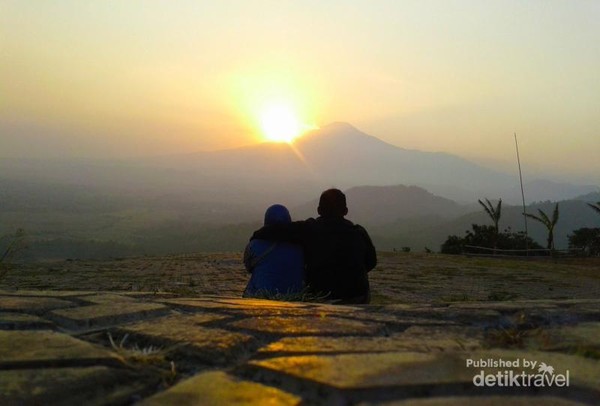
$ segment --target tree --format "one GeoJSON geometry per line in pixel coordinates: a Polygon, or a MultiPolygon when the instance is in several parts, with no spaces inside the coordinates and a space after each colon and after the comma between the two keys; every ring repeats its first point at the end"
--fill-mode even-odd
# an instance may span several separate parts
{"type": "Polygon", "coordinates": [[[454,235],[449,235],[441,247],[441,252],[445,254],[460,254],[464,252],[465,245],[491,248],[495,242],[497,249],[508,250],[518,250],[527,243],[529,247],[536,249],[542,247],[522,232],[515,233],[509,228],[498,234],[495,233],[495,227],[488,225],[482,225],[472,224],[472,230],[467,230],[465,237],[461,237],[454,235]]]}
{"type": "Polygon", "coordinates": [[[484,208],[485,212],[489,215],[492,220],[494,224],[494,230],[495,238],[493,244],[496,249],[498,234],[499,236],[499,222],[501,215],[501,211],[502,199],[499,200],[495,208],[489,200],[485,198],[486,203],[482,202],[479,198],[478,203],[484,208]]]}
{"type": "Polygon", "coordinates": [[[548,231],[547,244],[547,248],[554,251],[554,228],[559,218],[559,207],[557,202],[556,204],[551,218],[543,211],[538,208],[539,216],[527,213],[523,213],[524,215],[533,219],[541,223],[546,227],[548,231]]]}
{"type": "Polygon", "coordinates": [[[589,207],[593,209],[595,211],[600,214],[600,201],[595,204],[589,203],[587,203],[589,207]]]}
{"type": "Polygon", "coordinates": [[[582,250],[587,254],[592,256],[596,256],[600,255],[600,228],[579,228],[581,229],[574,230],[573,233],[568,236],[569,244],[569,249],[578,249],[582,250]]]}

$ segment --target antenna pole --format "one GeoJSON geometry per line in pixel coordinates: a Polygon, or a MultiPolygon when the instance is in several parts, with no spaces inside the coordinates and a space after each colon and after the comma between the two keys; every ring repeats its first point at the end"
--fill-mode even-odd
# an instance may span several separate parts
{"type": "Polygon", "coordinates": [[[523,213],[525,228],[525,238],[526,236],[525,242],[526,254],[528,257],[528,228],[527,223],[526,208],[523,183],[521,166],[520,162],[519,151],[516,132],[515,131],[514,135],[518,165],[520,182],[521,191],[522,197],[523,213]]]}

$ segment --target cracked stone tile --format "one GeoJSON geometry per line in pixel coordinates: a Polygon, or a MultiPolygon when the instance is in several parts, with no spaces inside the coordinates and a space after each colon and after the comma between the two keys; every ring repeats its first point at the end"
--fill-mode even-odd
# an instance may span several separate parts
{"type": "Polygon", "coordinates": [[[318,382],[325,385],[340,389],[361,389],[404,385],[453,383],[458,382],[470,382],[472,375],[464,366],[464,361],[452,358],[438,358],[437,354],[429,353],[403,352],[350,354],[323,356],[299,356],[272,358],[265,360],[249,361],[251,365],[303,379],[318,382]]]}
{"type": "MultiPolygon", "coordinates": [[[[556,353],[522,351],[496,350],[482,351],[473,352],[429,353],[402,352],[388,353],[348,354],[321,356],[300,356],[282,357],[249,361],[250,365],[281,374],[319,383],[340,389],[371,389],[387,387],[399,387],[408,390],[416,385],[428,385],[436,390],[438,395],[442,393],[445,384],[460,385],[465,391],[474,390],[473,379],[481,370],[493,374],[507,370],[504,368],[479,368],[466,366],[466,359],[480,360],[497,359],[514,361],[524,359],[537,361],[539,366],[542,362],[555,368],[555,374],[565,374],[570,371],[570,387],[561,387],[561,392],[567,397],[577,394],[580,388],[591,390],[597,395],[600,390],[600,363],[596,360],[556,353]]],[[[515,388],[508,388],[517,393],[522,389],[535,390],[538,388],[515,388]]],[[[515,373],[532,370],[516,368],[515,373]]],[[[530,373],[539,373],[537,369],[530,373]]]]}
{"type": "Polygon", "coordinates": [[[58,291],[54,290],[22,290],[0,290],[0,295],[5,296],[14,296],[25,297],[29,296],[34,297],[47,297],[66,298],[79,296],[92,295],[98,293],[93,291],[76,291],[62,290],[58,291]]]}
{"type": "Polygon", "coordinates": [[[0,296],[0,309],[3,311],[14,311],[41,315],[55,309],[61,309],[75,306],[74,302],[54,298],[44,297],[8,296],[0,296]]]}
{"type": "Polygon", "coordinates": [[[243,298],[235,299],[237,298],[232,298],[228,299],[222,299],[218,300],[220,303],[224,303],[244,307],[268,307],[291,308],[300,308],[308,306],[303,302],[289,302],[270,300],[263,299],[243,298]]]}
{"type": "Polygon", "coordinates": [[[218,321],[225,317],[220,315],[192,314],[188,315],[171,316],[149,321],[140,322],[119,328],[119,332],[129,334],[139,340],[140,338],[152,345],[172,347],[184,355],[188,355],[210,364],[221,364],[232,361],[238,357],[247,355],[248,349],[255,346],[256,341],[254,337],[241,333],[233,332],[218,328],[209,328],[202,326],[202,323],[218,321]]]}
{"type": "Polygon", "coordinates": [[[487,309],[503,311],[515,311],[524,310],[529,308],[538,309],[553,309],[558,308],[556,304],[544,302],[540,303],[533,302],[511,301],[506,301],[502,302],[477,302],[455,303],[449,305],[449,309],[473,309],[478,310],[487,309]]]}
{"type": "Polygon", "coordinates": [[[8,312],[4,313],[0,313],[0,330],[14,330],[47,329],[53,329],[55,324],[50,321],[34,315],[19,313],[13,313],[8,312]]]}
{"type": "Polygon", "coordinates": [[[163,315],[169,312],[169,308],[161,304],[153,303],[134,302],[130,303],[114,302],[57,310],[52,312],[48,315],[57,323],[68,328],[73,328],[77,329],[86,328],[92,328],[113,325],[163,315]]]}
{"type": "MultiPolygon", "coordinates": [[[[491,349],[493,350],[480,350],[466,353],[465,357],[473,359],[488,359],[521,360],[526,359],[537,363],[534,369],[528,369],[534,373],[538,372],[537,368],[543,363],[553,367],[555,374],[565,374],[568,369],[570,375],[570,387],[560,388],[562,393],[568,396],[574,388],[579,387],[590,389],[596,392],[596,399],[600,390],[600,361],[596,359],[586,358],[576,355],[571,355],[554,352],[550,352],[526,350],[518,351],[514,350],[491,349]]],[[[515,371],[520,372],[526,370],[518,367],[515,371]]],[[[498,369],[503,371],[506,369],[498,369]]]]}
{"type": "Polygon", "coordinates": [[[66,334],[50,331],[0,331],[0,368],[26,367],[30,365],[48,366],[57,365],[88,365],[95,363],[114,365],[120,365],[120,358],[115,354],[103,348],[72,337],[66,334]]]}
{"type": "Polygon", "coordinates": [[[569,350],[573,352],[577,352],[584,353],[590,350],[594,350],[597,357],[600,352],[600,322],[590,322],[588,323],[583,323],[573,326],[565,326],[550,328],[539,331],[536,337],[541,343],[541,348],[545,350],[569,350]]]}
{"type": "Polygon", "coordinates": [[[158,384],[160,380],[147,374],[138,376],[128,370],[101,366],[91,367],[0,370],[0,405],[88,405],[129,404],[141,393],[158,384]]]}
{"type": "Polygon", "coordinates": [[[118,294],[107,293],[105,294],[98,294],[83,296],[80,299],[83,301],[94,304],[109,304],[118,302],[133,303],[137,302],[135,298],[118,294]]]}
{"type": "Polygon", "coordinates": [[[336,317],[330,317],[324,313],[311,317],[266,317],[248,318],[228,323],[232,327],[264,333],[286,335],[364,335],[373,335],[383,331],[384,326],[381,324],[336,317]]]}
{"type": "Polygon", "coordinates": [[[400,352],[398,351],[420,352],[462,350],[481,348],[479,342],[471,339],[439,338],[430,338],[426,340],[422,337],[405,337],[401,334],[388,337],[285,337],[260,349],[259,354],[270,355],[286,353],[295,354],[353,353],[400,352]]]}
{"type": "Polygon", "coordinates": [[[159,394],[147,399],[140,404],[144,406],[173,405],[209,405],[213,406],[246,405],[297,405],[301,402],[300,398],[276,388],[249,381],[240,380],[222,372],[206,372],[188,379],[159,394]]]}

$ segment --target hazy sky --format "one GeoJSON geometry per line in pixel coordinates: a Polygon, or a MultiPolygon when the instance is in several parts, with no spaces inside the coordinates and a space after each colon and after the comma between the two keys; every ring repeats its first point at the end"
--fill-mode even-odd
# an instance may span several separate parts
{"type": "Polygon", "coordinates": [[[332,0],[96,1],[0,1],[0,156],[105,157],[172,153],[240,146],[262,140],[257,125],[259,110],[272,101],[288,104],[307,126],[343,120],[372,135],[404,148],[449,152],[495,167],[514,163],[514,130],[519,136],[522,157],[528,170],[568,174],[600,185],[600,0],[484,1],[332,0]]]}

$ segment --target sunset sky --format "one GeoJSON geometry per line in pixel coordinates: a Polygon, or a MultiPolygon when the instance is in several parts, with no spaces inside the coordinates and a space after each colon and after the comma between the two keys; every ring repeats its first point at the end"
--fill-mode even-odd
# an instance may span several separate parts
{"type": "Polygon", "coordinates": [[[124,157],[187,152],[235,147],[265,140],[264,117],[291,113],[303,128],[313,128],[336,121],[346,121],[369,134],[400,147],[452,153],[495,168],[514,167],[514,131],[518,133],[524,166],[532,173],[547,173],[600,185],[600,0],[531,0],[511,1],[347,0],[93,1],[0,1],[0,157],[124,157]]]}

